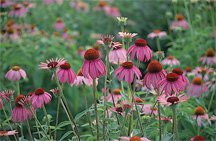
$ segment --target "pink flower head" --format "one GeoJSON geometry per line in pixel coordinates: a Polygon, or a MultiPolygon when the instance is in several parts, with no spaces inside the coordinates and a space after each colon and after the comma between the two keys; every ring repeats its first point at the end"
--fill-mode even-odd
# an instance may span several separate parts
{"type": "Polygon", "coordinates": [[[121,90],[122,89],[116,88],[106,97],[107,101],[112,103],[113,102],[117,103],[122,97],[121,90]]]}
{"type": "Polygon", "coordinates": [[[12,90],[3,90],[5,91],[0,91],[0,98],[3,98],[5,100],[10,100],[10,98],[14,93],[16,91],[12,90]]]}
{"type": "Polygon", "coordinates": [[[196,77],[192,80],[192,84],[190,84],[187,88],[187,94],[190,96],[200,97],[202,93],[204,93],[208,91],[208,89],[205,83],[204,84],[202,78],[198,77],[196,77]]]}
{"type": "Polygon", "coordinates": [[[30,119],[32,118],[32,114],[30,110],[25,107],[26,106],[26,102],[28,102],[27,99],[27,97],[21,94],[17,96],[15,100],[15,106],[13,110],[12,111],[12,121],[14,122],[18,122],[20,123],[27,120],[28,118],[30,119]]]}
{"type": "Polygon", "coordinates": [[[185,85],[184,89],[182,90],[184,90],[187,84],[189,84],[189,80],[187,78],[183,73],[183,69],[182,71],[180,68],[176,68],[172,70],[172,72],[178,74],[179,75],[179,79],[182,80],[182,81],[185,85]]]}
{"type": "Polygon", "coordinates": [[[47,92],[43,90],[45,89],[39,88],[35,90],[31,97],[32,103],[33,108],[38,109],[36,108],[41,108],[45,105],[43,104],[48,104],[50,102],[52,97],[52,96],[47,92]]]}
{"type": "Polygon", "coordinates": [[[12,81],[18,81],[22,78],[21,77],[25,79],[26,77],[26,73],[21,67],[17,66],[14,66],[6,73],[5,78],[6,78],[12,81]]]}
{"type": "Polygon", "coordinates": [[[158,37],[158,38],[162,38],[168,35],[167,34],[165,31],[158,30],[154,30],[153,32],[147,35],[147,37],[152,39],[158,37]]]}
{"type": "Polygon", "coordinates": [[[186,20],[185,20],[183,15],[179,14],[177,15],[176,16],[176,20],[171,23],[170,28],[172,30],[184,29],[183,30],[189,29],[189,25],[186,20]]]}
{"type": "Polygon", "coordinates": [[[132,62],[125,62],[120,66],[122,67],[120,67],[115,70],[114,75],[118,77],[119,81],[122,81],[124,79],[126,82],[131,83],[133,82],[134,78],[134,73],[139,80],[142,75],[139,69],[135,66],[134,66],[132,62]]]}
{"type": "Polygon", "coordinates": [[[55,31],[56,30],[62,31],[65,27],[65,25],[62,19],[60,18],[58,18],[54,24],[55,31]]]}
{"type": "Polygon", "coordinates": [[[11,0],[0,0],[0,7],[5,8],[10,6],[14,4],[13,3],[11,0]]]}
{"type": "Polygon", "coordinates": [[[181,79],[179,78],[178,74],[174,73],[170,73],[165,76],[167,77],[158,82],[158,89],[161,95],[164,92],[167,96],[170,95],[172,95],[174,93],[179,93],[179,92],[184,90],[185,85],[181,79]]]}
{"type": "Polygon", "coordinates": [[[19,4],[15,4],[14,3],[13,8],[9,13],[9,16],[14,17],[21,17],[25,16],[28,11],[23,5],[19,4]]]}
{"type": "Polygon", "coordinates": [[[145,86],[149,89],[151,89],[151,87],[156,88],[157,88],[157,85],[158,81],[159,81],[165,78],[166,74],[165,70],[163,70],[162,66],[158,61],[154,60],[149,63],[147,69],[149,71],[145,74],[144,79],[143,81],[145,86]]]}
{"type": "Polygon", "coordinates": [[[206,141],[204,137],[198,135],[196,136],[195,136],[188,141],[206,141]]]}
{"type": "Polygon", "coordinates": [[[113,42],[112,49],[109,53],[109,62],[115,64],[121,64],[126,61],[126,51],[123,47],[122,49],[122,44],[121,44],[118,42],[113,42]]]}
{"type": "Polygon", "coordinates": [[[135,136],[129,137],[123,136],[118,138],[122,141],[150,141],[150,140],[144,137],[135,136]]]}
{"type": "Polygon", "coordinates": [[[196,107],[196,108],[194,112],[193,119],[196,119],[199,127],[200,126],[202,125],[202,120],[204,119],[208,121],[210,125],[209,115],[208,117],[208,115],[204,109],[203,107],[200,106],[196,107]]]}
{"type": "Polygon", "coordinates": [[[72,85],[74,82],[76,78],[76,76],[75,72],[71,69],[71,65],[69,63],[65,62],[66,63],[61,64],[59,68],[57,70],[57,75],[58,79],[61,83],[65,83],[68,82],[68,84],[72,85]]]}
{"type": "Polygon", "coordinates": [[[3,136],[7,136],[14,135],[18,133],[16,130],[7,131],[3,130],[5,131],[0,131],[0,137],[3,136]]]}
{"type": "Polygon", "coordinates": [[[132,33],[124,32],[120,32],[118,33],[121,38],[131,39],[137,35],[137,33],[132,33]]]}
{"type": "Polygon", "coordinates": [[[156,107],[152,107],[154,106],[151,104],[145,104],[141,105],[137,105],[141,108],[142,114],[147,115],[152,115],[150,114],[157,115],[158,113],[158,111],[156,107]]]}
{"type": "Polygon", "coordinates": [[[56,68],[57,68],[62,64],[66,62],[65,59],[61,58],[54,58],[56,59],[51,58],[51,59],[46,60],[46,62],[42,62],[39,64],[39,68],[41,69],[45,69],[50,70],[56,68]]]}
{"type": "Polygon", "coordinates": [[[206,53],[205,56],[201,57],[200,60],[202,63],[202,64],[206,65],[204,64],[211,65],[216,64],[216,60],[215,51],[214,52],[213,48],[209,48],[206,53]]]}
{"type": "Polygon", "coordinates": [[[76,86],[84,85],[91,86],[93,84],[93,80],[90,76],[86,77],[83,76],[81,68],[78,72],[77,77],[73,84],[76,86]]]}
{"type": "Polygon", "coordinates": [[[192,73],[195,74],[196,77],[199,77],[204,78],[202,79],[206,81],[209,80],[209,75],[214,73],[215,72],[213,68],[203,67],[196,67],[193,71],[192,69],[192,73]]]}
{"type": "Polygon", "coordinates": [[[109,47],[112,42],[114,38],[114,36],[112,35],[107,34],[109,35],[103,35],[101,36],[101,40],[97,40],[97,44],[105,45],[103,44],[108,45],[109,45],[109,47]]]}
{"type": "Polygon", "coordinates": [[[171,67],[175,65],[180,65],[180,62],[173,56],[169,56],[167,57],[163,60],[162,61],[161,63],[164,65],[169,65],[171,67]]]}
{"type": "Polygon", "coordinates": [[[189,98],[189,97],[182,95],[177,95],[179,96],[176,95],[168,96],[164,94],[163,94],[161,95],[157,98],[157,99],[160,104],[168,106],[176,104],[187,101],[189,98]]]}
{"type": "Polygon", "coordinates": [[[97,50],[93,49],[89,49],[85,52],[84,57],[85,59],[83,64],[82,67],[82,72],[83,76],[88,77],[90,76],[93,80],[94,79],[101,76],[105,76],[106,74],[106,70],[105,65],[101,59],[99,57],[99,52],[97,50]]]}
{"type": "Polygon", "coordinates": [[[152,52],[148,45],[147,46],[147,41],[143,39],[137,39],[135,42],[135,44],[131,46],[130,47],[128,50],[128,54],[132,54],[132,58],[134,61],[135,57],[140,61],[144,61],[145,62],[149,61],[152,56],[152,52]]]}
{"type": "Polygon", "coordinates": [[[55,0],[43,0],[44,4],[49,5],[55,2],[53,1],[55,0]]]}
{"type": "Polygon", "coordinates": [[[124,112],[122,107],[117,105],[118,106],[109,108],[108,113],[108,117],[111,117],[113,113],[116,113],[122,115],[124,112]]]}
{"type": "Polygon", "coordinates": [[[119,9],[118,8],[113,6],[114,7],[109,6],[105,6],[104,9],[105,12],[107,16],[114,17],[112,18],[119,17],[121,15],[119,9]]]}
{"type": "Polygon", "coordinates": [[[56,2],[58,5],[62,5],[64,1],[65,0],[56,0],[56,2]]]}

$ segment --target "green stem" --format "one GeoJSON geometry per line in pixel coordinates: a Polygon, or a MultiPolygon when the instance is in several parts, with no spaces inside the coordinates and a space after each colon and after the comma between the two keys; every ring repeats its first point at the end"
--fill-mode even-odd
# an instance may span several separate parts
{"type": "Polygon", "coordinates": [[[173,121],[172,134],[173,134],[172,141],[178,141],[178,132],[177,121],[176,108],[174,104],[172,108],[173,114],[173,121]]]}
{"type": "Polygon", "coordinates": [[[33,136],[32,138],[31,130],[28,119],[26,120],[27,128],[29,133],[30,139],[30,141],[33,141],[33,136]]]}
{"type": "Polygon", "coordinates": [[[22,124],[21,122],[19,125],[22,138],[23,137],[24,137],[23,129],[22,124]]]}
{"type": "Polygon", "coordinates": [[[99,121],[98,116],[97,105],[96,92],[96,81],[97,80],[93,79],[93,91],[94,103],[94,107],[96,119],[96,127],[97,139],[95,140],[99,141],[99,121]]]}
{"type": "Polygon", "coordinates": [[[161,51],[160,40],[160,38],[158,37],[156,37],[157,50],[160,51],[161,51]]]}
{"type": "Polygon", "coordinates": [[[158,109],[159,123],[159,141],[161,141],[162,137],[162,131],[161,120],[161,116],[160,107],[160,103],[158,101],[158,109]]]}
{"type": "Polygon", "coordinates": [[[128,132],[128,136],[130,136],[132,128],[132,123],[133,125],[132,120],[132,115],[127,116],[129,117],[129,123],[128,132]]]}
{"type": "MultiPolygon", "coordinates": [[[[57,129],[58,124],[59,116],[60,102],[60,97],[58,96],[57,110],[56,117],[56,121],[55,126],[57,129]]],[[[54,136],[54,140],[56,140],[57,136],[57,130],[55,130],[54,136]]]]}
{"type": "Polygon", "coordinates": [[[17,97],[20,93],[20,88],[19,81],[16,81],[17,94],[17,97]]]}
{"type": "Polygon", "coordinates": [[[65,112],[67,116],[70,121],[72,129],[73,130],[74,130],[74,134],[77,136],[78,140],[79,141],[80,141],[80,137],[78,133],[78,129],[74,120],[72,114],[69,109],[69,106],[65,97],[64,96],[62,88],[59,82],[57,77],[57,73],[55,72],[54,71],[55,79],[55,80],[60,91],[60,100],[61,104],[64,109],[65,112]],[[73,127],[74,124],[74,128],[73,127]]]}
{"type": "Polygon", "coordinates": [[[45,106],[43,106],[43,110],[46,118],[48,128],[49,136],[51,139],[52,137],[50,126],[50,122],[48,116],[48,114],[46,110],[45,106]]]}
{"type": "Polygon", "coordinates": [[[214,90],[211,96],[211,97],[208,107],[208,113],[210,111],[211,107],[214,97],[215,93],[216,93],[215,90],[214,90]]]}
{"type": "MultiPolygon", "coordinates": [[[[39,126],[37,121],[36,120],[35,118],[35,122],[38,135],[39,139],[41,139],[41,136],[39,132],[40,131],[38,127],[39,126]]],[[[36,118],[37,116],[35,111],[35,113],[36,118]]]]}

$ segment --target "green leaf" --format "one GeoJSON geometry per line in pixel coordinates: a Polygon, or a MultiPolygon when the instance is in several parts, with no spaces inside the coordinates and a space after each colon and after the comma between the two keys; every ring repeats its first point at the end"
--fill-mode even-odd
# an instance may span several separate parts
{"type": "Polygon", "coordinates": [[[72,133],[74,131],[69,131],[65,133],[60,139],[60,141],[62,141],[72,133]]]}

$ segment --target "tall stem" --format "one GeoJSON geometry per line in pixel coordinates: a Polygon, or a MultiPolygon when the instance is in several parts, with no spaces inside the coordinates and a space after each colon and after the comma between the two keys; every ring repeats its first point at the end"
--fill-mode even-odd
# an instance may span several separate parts
{"type": "MultiPolygon", "coordinates": [[[[36,129],[37,129],[39,139],[41,139],[41,136],[39,132],[40,131],[38,127],[39,126],[37,121],[36,120],[35,118],[36,129]]],[[[35,113],[36,118],[37,116],[35,111],[35,113]]]]}
{"type": "Polygon", "coordinates": [[[20,88],[19,81],[16,81],[17,94],[17,97],[20,93],[20,88]]]}
{"type": "Polygon", "coordinates": [[[172,108],[173,114],[173,121],[172,134],[173,134],[172,141],[178,141],[178,132],[177,121],[176,108],[174,104],[172,108]]]}
{"type": "Polygon", "coordinates": [[[94,107],[96,119],[96,127],[97,139],[95,140],[99,141],[99,121],[98,116],[97,105],[96,92],[96,81],[97,80],[93,79],[93,91],[94,103],[94,107]]]}
{"type": "Polygon", "coordinates": [[[26,120],[27,128],[29,133],[30,139],[30,141],[33,141],[33,136],[32,138],[31,130],[28,119],[26,120]]]}
{"type": "Polygon", "coordinates": [[[45,106],[43,106],[43,110],[46,118],[48,129],[49,135],[51,139],[52,136],[50,126],[50,122],[48,116],[48,114],[46,110],[45,106]]]}
{"type": "MultiPolygon", "coordinates": [[[[56,117],[56,121],[55,126],[57,129],[58,124],[59,116],[60,102],[60,97],[58,96],[57,110],[56,117]]],[[[55,130],[54,136],[54,140],[56,140],[57,136],[57,130],[55,130]]]]}
{"type": "Polygon", "coordinates": [[[159,141],[161,141],[162,137],[162,132],[161,119],[160,107],[160,103],[158,101],[158,109],[159,123],[159,141]]]}
{"type": "Polygon", "coordinates": [[[161,51],[160,40],[160,38],[158,37],[156,37],[157,50],[160,51],[161,51]]]}
{"type": "Polygon", "coordinates": [[[214,97],[215,93],[216,93],[214,89],[213,92],[214,93],[212,93],[210,101],[208,107],[208,113],[210,111],[211,107],[214,97]]]}
{"type": "Polygon", "coordinates": [[[78,133],[78,129],[74,120],[72,114],[69,109],[69,106],[65,97],[64,96],[62,88],[59,82],[57,77],[57,73],[55,72],[54,71],[55,79],[55,80],[60,91],[60,97],[59,95],[60,99],[60,102],[69,120],[71,124],[72,130],[74,130],[74,134],[77,136],[78,140],[79,141],[80,141],[80,137],[78,133]],[[74,124],[74,129],[73,127],[74,124]]]}

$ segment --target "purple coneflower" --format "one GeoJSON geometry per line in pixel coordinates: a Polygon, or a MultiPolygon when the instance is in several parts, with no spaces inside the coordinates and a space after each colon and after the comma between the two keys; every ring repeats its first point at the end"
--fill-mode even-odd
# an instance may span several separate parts
{"type": "Polygon", "coordinates": [[[215,51],[214,52],[213,48],[209,48],[206,53],[205,56],[201,57],[200,60],[202,63],[202,64],[206,65],[204,64],[211,65],[216,64],[216,60],[215,51]]]}
{"type": "Polygon", "coordinates": [[[25,107],[27,101],[27,97],[21,94],[17,96],[15,100],[15,106],[13,110],[12,111],[12,121],[14,122],[18,122],[20,123],[27,120],[32,118],[32,114],[30,110],[25,107]]]}
{"type": "Polygon", "coordinates": [[[6,78],[12,81],[18,81],[22,78],[21,77],[25,79],[26,77],[26,73],[21,67],[17,66],[14,66],[6,73],[5,78],[6,78]]]}
{"type": "Polygon", "coordinates": [[[113,102],[113,100],[116,104],[119,100],[120,99],[122,98],[121,89],[117,88],[113,89],[113,90],[106,98],[108,102],[113,102]]]}
{"type": "Polygon", "coordinates": [[[43,90],[45,89],[39,88],[35,90],[31,97],[32,102],[32,106],[36,109],[39,108],[41,108],[45,105],[43,104],[48,104],[51,100],[52,96],[47,92],[43,90]]]}
{"type": "Polygon", "coordinates": [[[113,42],[112,45],[112,50],[110,50],[109,55],[109,62],[115,64],[121,64],[126,61],[126,51],[123,47],[122,49],[122,44],[118,42],[113,42]]]}
{"type": "Polygon", "coordinates": [[[181,79],[179,78],[178,74],[174,73],[170,73],[166,75],[166,78],[165,78],[160,81],[159,81],[158,85],[158,89],[161,95],[164,92],[167,96],[170,95],[172,95],[174,93],[179,93],[179,92],[184,90],[185,85],[181,79]]]}
{"type": "Polygon", "coordinates": [[[143,61],[145,62],[149,61],[152,56],[152,52],[148,45],[147,46],[147,41],[143,39],[138,39],[134,42],[136,43],[131,46],[130,47],[128,50],[128,54],[131,54],[132,56],[133,61],[135,58],[136,57],[139,61],[143,61]]]}
{"type": "Polygon", "coordinates": [[[14,3],[13,8],[9,13],[9,16],[14,17],[20,17],[25,16],[25,14],[29,11],[27,10],[26,9],[23,5],[19,4],[15,4],[14,3]]]}
{"type": "Polygon", "coordinates": [[[76,86],[84,85],[91,86],[93,83],[93,79],[89,76],[87,77],[83,76],[82,71],[81,69],[80,69],[77,74],[77,77],[73,84],[76,86]]]}
{"type": "Polygon", "coordinates": [[[156,88],[157,88],[157,83],[164,78],[165,78],[166,74],[165,70],[163,70],[162,66],[158,61],[154,60],[149,63],[147,68],[148,72],[145,74],[143,82],[145,86],[149,89],[151,89],[151,87],[156,88]]]}
{"type": "Polygon", "coordinates": [[[90,76],[93,80],[94,79],[101,76],[105,76],[106,74],[106,70],[105,65],[101,59],[99,57],[99,52],[94,49],[89,49],[85,52],[84,57],[85,59],[83,64],[82,67],[82,72],[83,76],[88,77],[90,76]]]}
{"type": "Polygon", "coordinates": [[[179,14],[176,15],[176,20],[171,23],[170,28],[172,30],[184,29],[183,30],[189,29],[189,25],[185,19],[183,15],[179,14]]]}
{"type": "Polygon", "coordinates": [[[198,126],[201,126],[202,124],[202,119],[204,119],[208,121],[210,123],[209,117],[207,113],[206,112],[203,107],[200,106],[196,107],[196,108],[194,112],[193,119],[197,119],[198,126]]]}
{"type": "Polygon", "coordinates": [[[65,59],[61,58],[54,58],[56,59],[51,58],[51,59],[46,60],[46,62],[42,62],[39,64],[39,68],[41,69],[45,69],[49,70],[52,69],[57,68],[62,64],[66,62],[65,59]]]}
{"type": "MultiPolygon", "coordinates": [[[[189,81],[187,77],[183,74],[183,70],[180,69],[180,68],[176,68],[172,70],[172,72],[178,74],[179,75],[179,79],[181,79],[185,85],[186,88],[187,83],[188,85],[189,83],[189,81]]],[[[184,88],[184,89],[185,89],[185,88],[184,88]]]]}
{"type": "Polygon", "coordinates": [[[122,136],[118,138],[122,141],[150,141],[150,140],[144,137],[134,136],[130,137],[124,136],[122,136]]]}
{"type": "Polygon", "coordinates": [[[163,95],[160,95],[157,99],[160,104],[168,106],[176,104],[187,101],[189,98],[189,97],[182,95],[180,95],[176,96],[178,95],[166,96],[165,94],[161,94],[163,95]]]}
{"type": "Polygon", "coordinates": [[[69,85],[72,85],[74,82],[76,78],[76,76],[75,72],[71,69],[71,65],[69,63],[65,62],[63,63],[62,63],[56,71],[58,79],[61,83],[66,83],[67,81],[69,85]]]}
{"type": "Polygon", "coordinates": [[[192,84],[190,84],[187,88],[187,94],[190,96],[200,97],[202,93],[204,93],[208,91],[208,89],[205,83],[203,83],[203,81],[201,77],[196,77],[192,80],[192,84]]]}
{"type": "Polygon", "coordinates": [[[180,62],[173,56],[169,56],[167,57],[163,60],[160,62],[164,65],[168,65],[172,67],[172,66],[176,65],[180,65],[180,62]]]}
{"type": "Polygon", "coordinates": [[[65,25],[62,19],[61,18],[57,18],[56,22],[54,24],[54,28],[57,30],[62,31],[65,27],[65,25]]]}
{"type": "Polygon", "coordinates": [[[115,70],[114,75],[118,77],[119,81],[122,81],[124,79],[126,82],[131,83],[133,82],[134,78],[134,73],[139,80],[142,75],[139,69],[135,66],[134,66],[132,62],[124,62],[120,67],[115,70]]]}
{"type": "Polygon", "coordinates": [[[154,30],[153,32],[147,35],[147,37],[152,39],[158,37],[158,38],[162,38],[168,35],[167,34],[165,31],[158,30],[154,30]]]}

